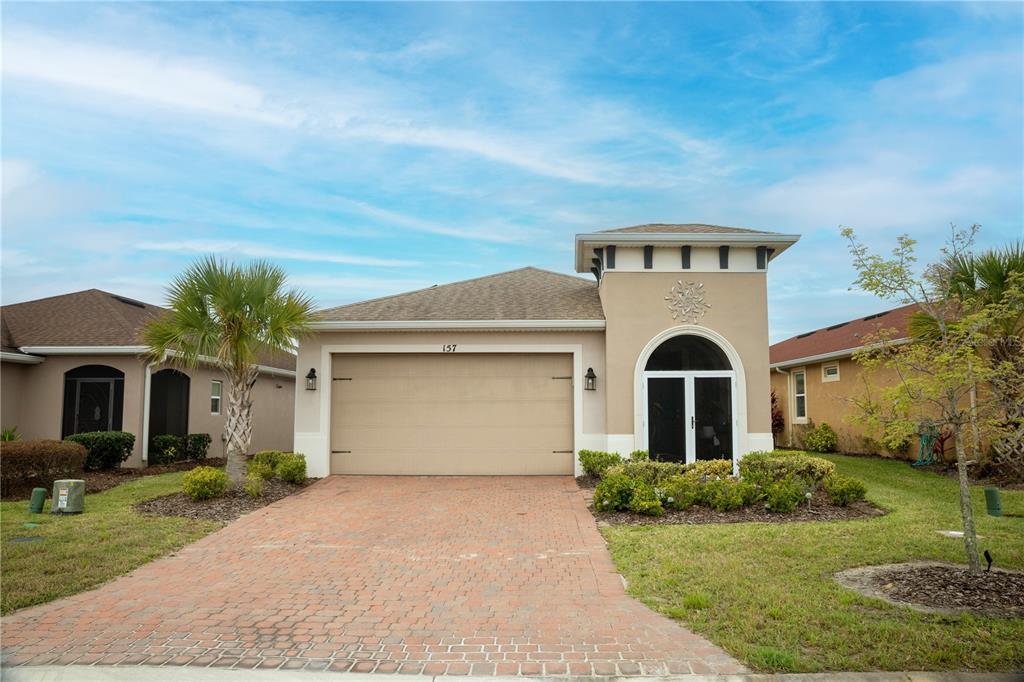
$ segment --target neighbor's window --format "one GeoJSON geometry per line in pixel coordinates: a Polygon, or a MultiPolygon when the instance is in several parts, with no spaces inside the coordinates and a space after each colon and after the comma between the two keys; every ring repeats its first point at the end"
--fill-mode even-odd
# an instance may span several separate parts
{"type": "Polygon", "coordinates": [[[822,366],[822,382],[832,382],[839,381],[840,377],[838,364],[828,364],[822,366]]]}
{"type": "Polygon", "coordinates": [[[806,375],[804,370],[793,371],[795,406],[795,419],[805,420],[807,416],[806,407],[806,375]]]}
{"type": "Polygon", "coordinates": [[[213,380],[211,383],[211,414],[219,415],[221,411],[222,382],[218,380],[213,380]]]}

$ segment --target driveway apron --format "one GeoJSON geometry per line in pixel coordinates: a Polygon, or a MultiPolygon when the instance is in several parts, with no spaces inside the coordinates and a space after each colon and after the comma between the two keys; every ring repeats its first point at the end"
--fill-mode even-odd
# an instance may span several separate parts
{"type": "Polygon", "coordinates": [[[4,664],[179,665],[445,674],[558,675],[649,675],[740,672],[743,668],[721,649],[627,596],[583,496],[571,477],[375,477],[332,476],[295,495],[246,516],[169,557],[151,563],[92,591],[17,612],[2,620],[4,664]]]}

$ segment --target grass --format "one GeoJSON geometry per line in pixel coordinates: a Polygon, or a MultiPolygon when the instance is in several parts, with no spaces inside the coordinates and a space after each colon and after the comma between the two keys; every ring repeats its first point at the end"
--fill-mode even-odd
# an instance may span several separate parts
{"type": "Polygon", "coordinates": [[[221,527],[218,522],[140,515],[131,509],[133,503],[180,491],[183,472],[138,478],[101,493],[86,496],[84,514],[55,517],[49,514],[49,503],[42,514],[28,514],[28,501],[0,502],[0,561],[3,569],[0,596],[0,612],[6,614],[16,609],[46,602],[94,587],[181,547],[221,527]],[[12,538],[42,536],[40,541],[13,543],[12,538]],[[25,522],[38,523],[39,527],[25,528],[25,522]]]}
{"type": "MultiPolygon", "coordinates": [[[[898,670],[961,670],[1010,671],[1024,669],[1024,619],[930,615],[860,596],[837,585],[831,575],[848,567],[926,559],[965,563],[962,540],[943,537],[934,531],[960,528],[956,480],[913,469],[903,462],[828,455],[841,472],[861,479],[868,485],[868,499],[891,512],[885,516],[857,521],[781,524],[734,524],[683,526],[615,526],[602,529],[616,564],[627,580],[632,594],[656,610],[685,623],[750,666],[763,671],[792,672],[898,670]]],[[[986,516],[983,489],[972,490],[981,549],[990,549],[998,566],[1024,570],[1024,518],[986,516]]],[[[1002,491],[1004,513],[1024,514],[1024,491],[1002,491]]]]}

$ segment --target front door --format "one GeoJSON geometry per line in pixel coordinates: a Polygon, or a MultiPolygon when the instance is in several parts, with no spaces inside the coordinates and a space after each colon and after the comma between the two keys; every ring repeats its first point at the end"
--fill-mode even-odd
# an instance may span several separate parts
{"type": "Polygon", "coordinates": [[[645,424],[646,446],[652,459],[663,461],[689,462],[716,459],[732,459],[735,451],[733,416],[735,412],[733,404],[733,372],[665,372],[654,371],[645,373],[645,382],[647,411],[645,424]]]}
{"type": "Polygon", "coordinates": [[[106,379],[80,379],[77,385],[78,390],[75,406],[75,433],[102,431],[112,430],[113,403],[114,393],[114,381],[106,379]]]}

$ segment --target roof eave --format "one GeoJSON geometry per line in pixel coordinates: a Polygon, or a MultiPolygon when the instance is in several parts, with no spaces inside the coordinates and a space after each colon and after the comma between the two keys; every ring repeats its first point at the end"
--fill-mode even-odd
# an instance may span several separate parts
{"type": "Polygon", "coordinates": [[[39,364],[45,361],[45,358],[20,352],[12,352],[4,351],[0,353],[0,361],[5,362],[9,362],[19,364],[39,364]]]}
{"type": "Polygon", "coordinates": [[[691,244],[702,244],[748,246],[768,246],[775,249],[771,261],[800,239],[800,235],[775,233],[752,234],[728,233],[598,233],[577,234],[575,242],[575,264],[577,272],[589,272],[591,255],[583,250],[588,245],[592,248],[606,246],[610,244],[634,244],[665,246],[681,246],[691,244]]]}
{"type": "MultiPolygon", "coordinates": [[[[24,346],[19,348],[22,353],[31,354],[19,357],[31,357],[55,355],[59,356],[74,355],[129,355],[142,356],[148,351],[148,347],[144,346],[24,346]]],[[[292,378],[296,376],[295,370],[259,364],[256,369],[261,373],[292,378]]],[[[216,358],[206,356],[200,356],[199,361],[205,364],[217,364],[216,358]]],[[[15,362],[43,362],[46,357],[37,357],[34,361],[10,359],[15,362]]],[[[19,354],[3,353],[2,360],[9,360],[8,355],[17,356],[19,354]]],[[[176,351],[171,351],[168,355],[180,355],[176,351]]]]}
{"type": "MultiPolygon", "coordinates": [[[[821,362],[831,360],[841,359],[852,356],[855,352],[868,346],[861,345],[856,347],[807,356],[770,363],[769,367],[772,369],[782,369],[821,362]]],[[[902,345],[912,340],[908,338],[900,338],[886,342],[895,345],[902,345]]]]}
{"type": "Polygon", "coordinates": [[[606,325],[605,320],[321,320],[311,324],[311,328],[316,331],[371,331],[394,330],[560,330],[604,330],[606,325]]]}

